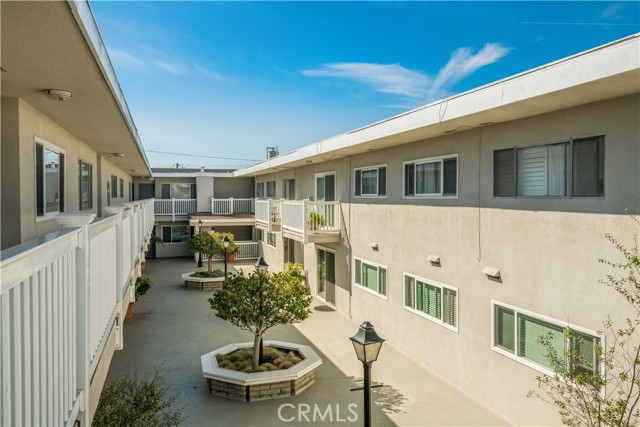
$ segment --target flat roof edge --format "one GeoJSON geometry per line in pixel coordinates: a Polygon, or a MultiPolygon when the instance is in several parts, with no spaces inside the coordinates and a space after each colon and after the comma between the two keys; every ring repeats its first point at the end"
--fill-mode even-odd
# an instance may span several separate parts
{"type": "Polygon", "coordinates": [[[109,56],[107,50],[88,0],[67,0],[73,15],[95,59],[123,117],[132,137],[136,144],[139,153],[145,164],[147,171],[151,176],[151,167],[148,160],[140,137],[125,99],[123,92],[109,56]]]}

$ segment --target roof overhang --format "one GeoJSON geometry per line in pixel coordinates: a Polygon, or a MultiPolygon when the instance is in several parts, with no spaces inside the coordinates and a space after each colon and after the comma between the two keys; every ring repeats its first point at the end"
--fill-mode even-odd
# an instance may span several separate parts
{"type": "Polygon", "coordinates": [[[640,33],[499,81],[416,109],[353,131],[306,146],[292,152],[237,171],[234,176],[255,176],[331,160],[417,141],[425,140],[446,134],[538,115],[572,107],[640,92],[640,33]]]}
{"type": "Polygon", "coordinates": [[[17,1],[0,1],[2,23],[1,30],[1,84],[2,96],[21,98],[86,143],[100,154],[110,157],[110,161],[133,176],[151,176],[150,167],[136,129],[90,7],[88,1],[41,1],[37,2],[17,1]],[[72,100],[61,102],[50,99],[43,92],[47,89],[62,89],[72,92],[72,100]]]}

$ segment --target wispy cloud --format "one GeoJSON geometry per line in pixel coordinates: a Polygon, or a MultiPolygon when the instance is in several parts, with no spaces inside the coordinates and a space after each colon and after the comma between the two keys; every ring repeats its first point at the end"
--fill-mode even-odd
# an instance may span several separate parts
{"type": "Polygon", "coordinates": [[[130,53],[120,49],[113,48],[108,50],[111,61],[116,65],[124,68],[141,70],[142,69],[148,69],[148,65],[136,56],[130,53]]]}
{"type": "Polygon", "coordinates": [[[601,12],[601,16],[606,19],[614,20],[622,18],[623,16],[620,12],[622,11],[623,7],[622,5],[618,3],[614,3],[606,8],[601,12]]]}
{"type": "Polygon", "coordinates": [[[117,66],[139,72],[147,72],[157,71],[174,75],[191,75],[203,77],[208,79],[217,80],[223,79],[223,76],[215,71],[209,70],[197,63],[180,58],[176,55],[173,56],[164,52],[160,52],[155,49],[140,47],[135,52],[117,48],[109,48],[109,55],[113,63],[117,66]]]}
{"type": "Polygon", "coordinates": [[[418,72],[407,69],[398,64],[353,63],[334,63],[332,64],[325,64],[321,69],[301,71],[303,75],[314,77],[326,77],[346,79],[358,81],[372,86],[378,92],[398,94],[410,97],[419,97],[425,94],[425,89],[429,83],[429,77],[418,72]]]}
{"type": "Polygon", "coordinates": [[[507,55],[511,49],[498,44],[489,43],[484,45],[482,49],[474,55],[471,49],[466,47],[458,49],[453,52],[449,61],[439,72],[434,81],[431,87],[430,94],[435,95],[473,73],[482,67],[496,62],[501,58],[507,55]]]}
{"type": "MultiPolygon", "coordinates": [[[[448,95],[448,91],[453,85],[482,67],[495,62],[509,53],[511,49],[498,44],[488,43],[476,54],[469,48],[459,48],[453,52],[449,61],[439,72],[435,77],[416,71],[408,69],[398,64],[387,64],[346,62],[325,64],[318,69],[303,70],[301,74],[312,77],[320,77],[335,78],[354,81],[367,85],[379,92],[399,95],[410,99],[409,104],[429,102],[448,95]]],[[[399,107],[407,107],[407,103],[393,104],[399,107]]]]}

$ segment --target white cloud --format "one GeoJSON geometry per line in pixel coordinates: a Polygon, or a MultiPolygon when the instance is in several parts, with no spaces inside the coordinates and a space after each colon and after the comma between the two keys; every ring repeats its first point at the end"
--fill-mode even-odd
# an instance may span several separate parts
{"type": "Polygon", "coordinates": [[[135,69],[143,69],[148,68],[144,61],[140,60],[137,56],[123,50],[114,48],[108,50],[111,61],[116,65],[124,68],[135,69]]]}
{"type": "Polygon", "coordinates": [[[620,3],[615,3],[610,6],[606,8],[601,12],[601,16],[606,19],[615,20],[622,18],[622,15],[619,13],[622,11],[623,7],[620,3]]]}
{"type": "Polygon", "coordinates": [[[425,95],[425,88],[429,83],[429,78],[425,75],[421,73],[407,69],[398,64],[351,63],[335,63],[331,64],[325,64],[323,68],[315,70],[306,70],[302,72],[305,75],[313,77],[327,77],[347,79],[359,81],[367,84],[373,87],[376,91],[404,95],[410,97],[419,97],[425,95]]]}
{"type": "Polygon", "coordinates": [[[176,75],[193,75],[215,80],[223,79],[222,75],[214,71],[209,70],[196,63],[188,65],[180,58],[176,56],[172,56],[154,49],[142,47],[135,53],[121,49],[111,47],[108,51],[111,59],[114,65],[136,71],[148,72],[154,70],[176,75]]]}
{"type": "Polygon", "coordinates": [[[379,92],[395,94],[409,98],[414,101],[429,102],[448,95],[448,89],[453,85],[484,66],[491,64],[508,54],[511,49],[498,44],[488,43],[475,55],[470,48],[459,48],[453,52],[449,61],[439,72],[437,76],[431,77],[421,72],[408,69],[398,64],[354,63],[338,63],[324,64],[322,68],[301,71],[303,75],[314,77],[326,77],[350,80],[365,84],[379,92]]]}
{"type": "Polygon", "coordinates": [[[448,87],[458,82],[482,67],[496,62],[510,52],[510,49],[498,44],[488,43],[477,54],[473,55],[471,49],[466,47],[457,49],[453,52],[449,61],[439,72],[430,89],[430,94],[435,94],[448,87]]]}
{"type": "Polygon", "coordinates": [[[171,74],[177,74],[175,75],[184,74],[188,74],[189,72],[185,66],[179,63],[175,62],[173,63],[167,62],[163,60],[156,59],[152,61],[157,67],[171,74]]]}

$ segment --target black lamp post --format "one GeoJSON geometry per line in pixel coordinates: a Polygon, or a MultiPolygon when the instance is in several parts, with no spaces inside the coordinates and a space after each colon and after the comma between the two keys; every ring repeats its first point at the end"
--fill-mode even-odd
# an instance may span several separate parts
{"type": "Polygon", "coordinates": [[[255,264],[255,268],[258,270],[265,271],[267,270],[269,265],[266,262],[263,257],[261,255],[255,264]]]}
{"type": "Polygon", "coordinates": [[[375,331],[373,326],[370,322],[366,321],[361,324],[360,328],[356,334],[349,338],[352,342],[358,359],[363,363],[364,373],[364,427],[371,427],[371,380],[370,373],[372,363],[377,360],[382,344],[385,340],[379,337],[375,331]]]}
{"type": "MultiPolygon", "coordinates": [[[[198,268],[202,268],[203,267],[202,252],[203,251],[199,251],[198,258],[198,265],[197,263],[198,268]]],[[[201,232],[202,224],[202,220],[199,220],[198,223],[198,234],[202,233],[201,232]]]]}
{"type": "Polygon", "coordinates": [[[227,251],[230,243],[228,239],[226,234],[223,236],[222,243],[224,247],[224,255],[225,269],[224,274],[225,272],[225,280],[227,276],[227,251]]]}

